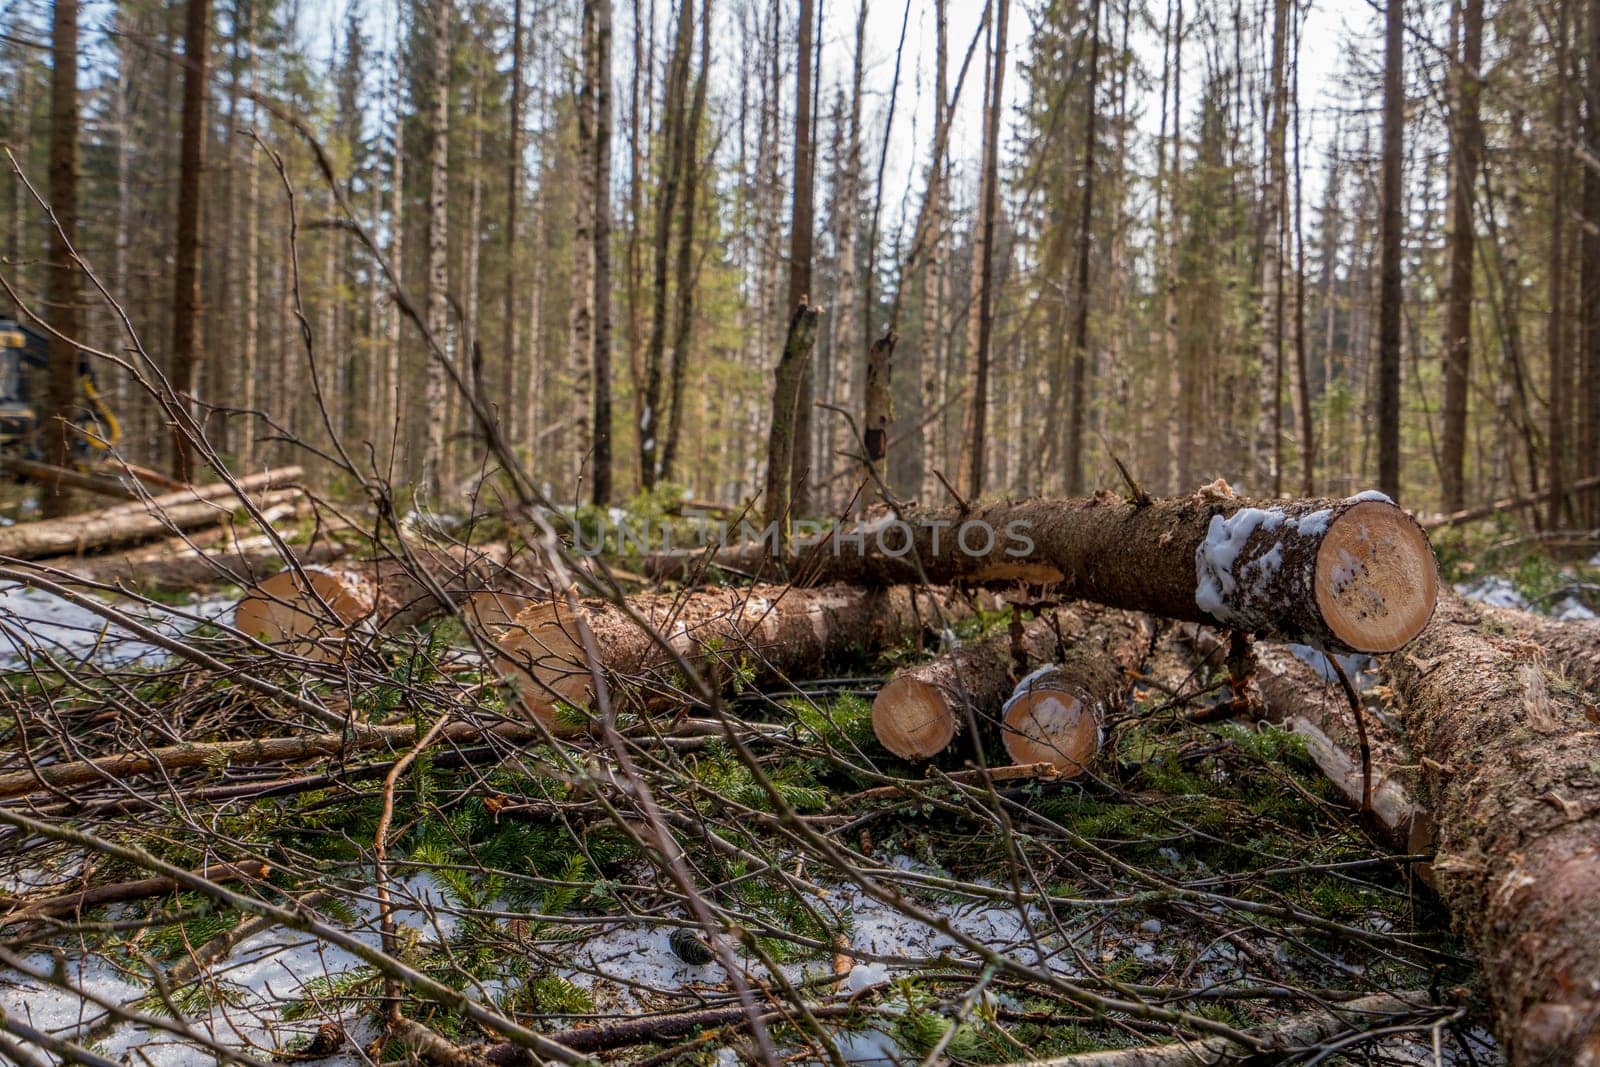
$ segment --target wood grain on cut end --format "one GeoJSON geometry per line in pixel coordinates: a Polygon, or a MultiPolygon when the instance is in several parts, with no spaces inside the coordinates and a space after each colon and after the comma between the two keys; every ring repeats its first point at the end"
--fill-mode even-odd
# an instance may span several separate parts
{"type": "Polygon", "coordinates": [[[1050,763],[1065,778],[1075,777],[1088,768],[1098,754],[1101,742],[1101,724],[1094,710],[1086,707],[1080,696],[1064,686],[1049,683],[1020,692],[1009,704],[1002,720],[1002,739],[1008,754],[1014,764],[1050,763]]]}
{"type": "Polygon", "coordinates": [[[330,661],[339,657],[332,643],[347,635],[349,628],[372,614],[376,595],[368,582],[355,572],[308,569],[303,573],[289,569],[257,583],[241,600],[236,610],[234,625],[240,631],[263,642],[281,646],[302,657],[330,661]]]}
{"type": "Polygon", "coordinates": [[[875,698],[872,711],[872,725],[879,744],[900,758],[915,760],[929,759],[945,749],[955,737],[959,727],[956,714],[942,690],[937,686],[910,676],[900,676],[886,683],[875,698]]]}
{"type": "MultiPolygon", "coordinates": [[[[527,711],[553,731],[557,725],[556,708],[562,699],[581,708],[590,702],[592,680],[576,624],[566,605],[533,604],[505,626],[499,641],[498,667],[512,678],[518,695],[527,711]]],[[[496,610],[488,607],[486,614],[496,610]]]]}
{"type": "Polygon", "coordinates": [[[1419,634],[1432,616],[1438,592],[1438,572],[1432,550],[1421,527],[1401,509],[1383,500],[1368,500],[1347,508],[1334,520],[1324,536],[1316,558],[1315,593],[1319,611],[1333,636],[1356,652],[1385,653],[1398,650],[1419,634]]]}

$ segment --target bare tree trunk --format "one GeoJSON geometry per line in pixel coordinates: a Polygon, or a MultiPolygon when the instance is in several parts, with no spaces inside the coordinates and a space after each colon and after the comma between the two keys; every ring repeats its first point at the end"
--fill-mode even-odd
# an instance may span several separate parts
{"type": "MultiPolygon", "coordinates": [[[[396,301],[391,294],[387,331],[384,378],[384,403],[380,416],[384,423],[383,438],[387,443],[387,473],[392,477],[398,457],[404,396],[401,374],[401,335],[402,317],[396,301]]],[[[397,75],[394,82],[392,124],[393,150],[391,155],[389,222],[390,240],[387,253],[396,273],[403,281],[404,268],[405,204],[405,158],[399,101],[399,79],[397,75]]]]}
{"type": "MultiPolygon", "coordinates": [[[[834,220],[838,285],[833,311],[831,349],[833,386],[829,401],[849,411],[854,404],[855,366],[854,354],[859,335],[856,285],[859,273],[858,252],[858,209],[861,187],[861,99],[864,69],[865,31],[869,0],[860,0],[857,14],[855,44],[846,130],[835,188],[834,220]]],[[[831,431],[826,437],[830,458],[822,474],[832,474],[831,454],[850,450],[849,426],[837,416],[830,421],[831,431]]],[[[938,0],[941,26],[944,0],[938,0]]]]}
{"type": "MultiPolygon", "coordinates": [[[[448,157],[451,57],[450,35],[454,0],[428,0],[432,21],[432,61],[429,82],[431,96],[429,209],[427,221],[428,297],[426,318],[428,328],[447,359],[454,348],[449,341],[448,264],[448,157]]],[[[421,483],[427,495],[437,499],[442,490],[445,408],[449,401],[447,371],[436,354],[430,354],[427,363],[425,406],[426,439],[421,483]]]]}
{"type": "Polygon", "coordinates": [[[1386,14],[1383,108],[1381,260],[1377,389],[1378,488],[1397,501],[1400,497],[1401,467],[1400,444],[1400,404],[1402,305],[1403,178],[1405,102],[1404,95],[1403,0],[1388,0],[1386,14]]]}
{"type": "Polygon", "coordinates": [[[1461,7],[1461,51],[1451,69],[1451,229],[1449,245],[1449,284],[1444,345],[1444,389],[1441,452],[1442,506],[1446,512],[1466,507],[1465,466],[1474,288],[1474,204],[1481,136],[1479,121],[1480,64],[1484,17],[1483,0],[1463,0],[1461,7]]]}
{"type": "MultiPolygon", "coordinates": [[[[1566,301],[1567,276],[1565,215],[1567,210],[1568,182],[1569,93],[1553,93],[1551,124],[1554,132],[1551,149],[1551,194],[1548,279],[1549,313],[1546,322],[1546,343],[1548,359],[1548,474],[1550,494],[1546,526],[1552,529],[1561,528],[1564,511],[1570,519],[1572,513],[1566,498],[1566,454],[1570,403],[1568,388],[1566,301]]],[[[1557,66],[1565,74],[1568,70],[1568,44],[1569,40],[1568,3],[1556,4],[1557,66]]]]}
{"type": "Polygon", "coordinates": [[[500,427],[515,441],[516,428],[516,381],[520,365],[518,357],[521,337],[518,299],[519,291],[517,264],[520,247],[520,214],[523,185],[522,139],[524,116],[524,17],[523,0],[513,0],[511,15],[512,27],[512,49],[506,138],[507,142],[506,202],[503,295],[502,346],[499,365],[500,427]]]}
{"type": "Polygon", "coordinates": [[[1163,297],[1163,344],[1167,366],[1169,417],[1167,421],[1168,460],[1167,487],[1169,494],[1184,491],[1186,458],[1194,449],[1194,427],[1182,417],[1184,380],[1180,342],[1178,297],[1182,231],[1180,209],[1183,170],[1182,103],[1183,36],[1183,0],[1174,0],[1170,36],[1172,43],[1170,74],[1172,80],[1170,173],[1167,188],[1168,219],[1165,246],[1163,297]]]}
{"type": "MultiPolygon", "coordinates": [[[[794,166],[790,245],[789,307],[808,301],[812,288],[812,263],[814,252],[814,187],[813,84],[815,0],[799,0],[797,17],[796,80],[794,128],[794,166]]],[[[798,398],[795,415],[789,494],[792,511],[803,516],[810,511],[808,481],[812,459],[812,405],[815,391],[814,372],[808,351],[799,371],[798,398]]]]}
{"type": "Polygon", "coordinates": [[[645,355],[644,394],[638,429],[641,486],[647,490],[655,485],[660,473],[658,444],[664,445],[662,434],[661,392],[668,320],[668,276],[672,221],[684,166],[683,141],[686,135],[684,113],[694,35],[693,0],[679,0],[679,19],[672,52],[669,58],[662,115],[663,150],[661,186],[658,193],[653,248],[653,277],[651,330],[645,355]]]}
{"type": "Polygon", "coordinates": [[[1294,334],[1296,375],[1298,391],[1301,446],[1301,495],[1314,496],[1316,452],[1316,443],[1306,326],[1306,271],[1303,208],[1303,184],[1299,65],[1302,18],[1297,11],[1295,15],[1293,82],[1292,86],[1294,115],[1293,200],[1293,230],[1296,261],[1295,278],[1295,315],[1294,334]]]}
{"type": "MultiPolygon", "coordinates": [[[[79,122],[77,76],[78,44],[78,0],[54,0],[51,38],[52,82],[50,109],[50,151],[48,181],[53,222],[49,235],[48,306],[54,332],[49,341],[47,413],[41,425],[45,459],[60,468],[69,465],[78,372],[77,340],[81,330],[78,302],[77,265],[73,258],[77,235],[78,197],[78,142],[79,122]]],[[[45,517],[61,516],[71,510],[72,496],[63,484],[50,482],[41,490],[45,517]]]]}
{"type": "MultiPolygon", "coordinates": [[[[30,161],[32,140],[31,87],[32,79],[29,68],[29,50],[21,44],[15,47],[17,71],[16,89],[12,98],[12,115],[11,138],[22,163],[27,166],[30,161]]],[[[19,286],[24,277],[21,266],[26,260],[23,250],[29,245],[27,234],[29,214],[26,188],[22,182],[12,181],[11,219],[7,259],[17,267],[19,286]]],[[[122,59],[125,65],[129,59],[125,51],[122,59]]]]}
{"type": "Polygon", "coordinates": [[[1065,451],[1066,489],[1069,495],[1081,495],[1084,485],[1084,439],[1087,422],[1089,363],[1089,312],[1093,203],[1097,137],[1097,99],[1100,50],[1100,0],[1092,0],[1090,54],[1084,127],[1083,176],[1077,237],[1076,288],[1069,387],[1070,405],[1067,447],[1065,451]]]}
{"type": "Polygon", "coordinates": [[[594,261],[593,386],[594,399],[593,426],[592,501],[597,505],[609,504],[612,494],[612,397],[611,393],[612,319],[610,242],[612,227],[610,180],[612,153],[612,0],[596,0],[594,34],[594,191],[593,218],[594,261]]]}
{"type": "MultiPolygon", "coordinates": [[[[923,282],[921,377],[922,385],[922,412],[916,438],[920,439],[922,480],[918,498],[924,502],[934,499],[937,482],[934,472],[945,464],[941,457],[945,420],[935,415],[944,405],[947,391],[945,330],[947,319],[945,241],[948,145],[936,135],[933,156],[930,161],[925,202],[927,206],[925,230],[926,255],[923,282]]],[[[948,0],[934,0],[935,36],[935,129],[945,129],[948,122],[948,0]]],[[[858,53],[863,33],[858,32],[858,53]]],[[[860,94],[858,77],[856,96],[860,94]]]]}
{"type": "MultiPolygon", "coordinates": [[[[1583,233],[1581,247],[1581,277],[1582,333],[1580,454],[1583,458],[1582,476],[1600,475],[1600,174],[1594,166],[1583,167],[1583,233]]],[[[1587,43],[1586,102],[1584,135],[1586,147],[1592,159],[1600,155],[1600,0],[1590,0],[1588,7],[1587,43]]],[[[1591,527],[1600,526],[1600,490],[1586,494],[1581,511],[1585,524],[1591,527]]]]}
{"type": "Polygon", "coordinates": [[[694,254],[697,223],[697,200],[701,178],[699,154],[699,131],[704,120],[710,65],[711,0],[704,0],[702,6],[700,44],[700,69],[696,79],[692,102],[681,142],[682,212],[676,265],[678,306],[671,377],[671,396],[660,473],[662,480],[673,479],[683,420],[683,406],[694,328],[697,273],[694,254]]]}
{"type": "Polygon", "coordinates": [[[763,499],[763,520],[769,526],[776,524],[780,534],[780,544],[785,542],[785,533],[791,510],[790,493],[793,450],[796,446],[795,433],[795,410],[800,400],[801,373],[810,356],[814,342],[817,319],[822,309],[805,303],[796,304],[790,321],[785,345],[777,368],[768,445],[766,481],[763,499]]]}
{"type": "MultiPolygon", "coordinates": [[[[188,0],[186,9],[181,157],[179,179],[174,272],[171,383],[179,404],[192,415],[196,414],[193,397],[202,356],[200,275],[202,194],[206,133],[206,101],[209,59],[208,50],[210,0],[188,0]]],[[[174,426],[171,439],[172,476],[186,481],[192,478],[192,448],[181,427],[174,426]]]]}
{"type": "Polygon", "coordinates": [[[1006,52],[1006,34],[1011,0],[999,0],[991,59],[989,91],[985,116],[982,171],[979,210],[979,243],[975,248],[975,345],[969,355],[970,366],[968,403],[966,412],[961,481],[970,500],[983,493],[988,399],[991,364],[990,348],[995,301],[994,252],[999,177],[998,172],[999,140],[1006,52]]]}
{"type": "Polygon", "coordinates": [[[1266,127],[1266,174],[1261,193],[1259,280],[1258,408],[1256,429],[1251,439],[1252,471],[1257,491],[1281,494],[1281,426],[1283,395],[1283,257],[1285,177],[1285,142],[1287,103],[1286,63],[1289,10],[1288,0],[1274,0],[1270,84],[1270,99],[1265,101],[1270,117],[1266,127]]]}

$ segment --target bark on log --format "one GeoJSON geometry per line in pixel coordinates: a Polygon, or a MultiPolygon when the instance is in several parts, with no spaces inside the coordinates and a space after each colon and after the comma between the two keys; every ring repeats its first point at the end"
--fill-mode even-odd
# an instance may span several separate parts
{"type": "Polygon", "coordinates": [[[1064,779],[1075,777],[1087,770],[1101,749],[1107,715],[1125,702],[1133,674],[1149,649],[1153,631],[1146,617],[1126,612],[1105,611],[1092,618],[1058,663],[1048,665],[1021,680],[1001,711],[1001,737],[1007,752],[1015,764],[1050,763],[1064,779]]]}
{"type": "MultiPolygon", "coordinates": [[[[1282,645],[1258,643],[1254,647],[1256,666],[1255,679],[1267,721],[1306,738],[1307,754],[1349,805],[1361,813],[1366,786],[1358,727],[1346,697],[1336,683],[1325,680],[1316,669],[1282,645]]],[[[1433,822],[1430,813],[1417,801],[1418,783],[1414,756],[1392,729],[1374,715],[1364,719],[1370,757],[1370,810],[1365,827],[1388,847],[1405,854],[1421,854],[1433,850],[1433,822]]],[[[1184,636],[1202,656],[1220,658],[1226,654],[1226,643],[1209,630],[1188,630],[1184,636]]],[[[1431,883],[1431,868],[1420,864],[1418,874],[1431,883]]]]}
{"type": "MultiPolygon", "coordinates": [[[[959,619],[973,610],[966,600],[943,591],[898,587],[883,589],[832,587],[805,590],[771,585],[742,589],[709,590],[680,596],[648,595],[630,598],[631,608],[714,686],[723,686],[736,675],[749,673],[758,685],[797,672],[814,672],[818,665],[855,649],[875,649],[939,626],[939,619],[959,619]]],[[[501,670],[512,679],[527,712],[554,729],[558,702],[584,707],[593,699],[590,666],[572,610],[562,596],[523,611],[499,640],[501,670]]],[[[602,599],[580,600],[578,609],[592,634],[603,670],[631,681],[662,681],[677,668],[674,660],[620,608],[602,599]]],[[[648,704],[655,698],[643,684],[636,691],[648,704]]]]}
{"type": "Polygon", "coordinates": [[[928,760],[945,750],[968,723],[992,717],[1019,675],[1058,656],[1062,641],[1083,630],[1083,620],[1077,613],[1063,610],[1049,612],[1030,621],[1015,639],[1010,631],[996,632],[965,645],[941,652],[931,660],[899,671],[879,690],[872,707],[872,726],[878,742],[897,757],[909,760],[928,760]]]}
{"type": "Polygon", "coordinates": [[[494,545],[481,547],[417,548],[412,550],[413,562],[391,557],[305,570],[304,578],[294,569],[285,570],[254,585],[240,602],[235,615],[235,628],[264,642],[288,647],[295,655],[324,659],[337,656],[344,640],[358,632],[395,634],[446,612],[451,605],[467,603],[507,580],[507,549],[494,545]],[[446,602],[440,600],[424,575],[443,590],[446,602]]]}
{"type": "MultiPolygon", "coordinates": [[[[1431,615],[1438,589],[1436,565],[1425,534],[1409,515],[1378,494],[1363,494],[1341,501],[1281,501],[1251,505],[1220,484],[1185,497],[1135,504],[1105,492],[1089,500],[1025,500],[946,509],[908,510],[900,519],[884,518],[829,535],[829,539],[774,561],[767,541],[720,550],[710,562],[769,578],[786,575],[804,583],[886,584],[919,581],[918,561],[932,583],[1057,583],[1060,595],[1172,618],[1224,625],[1336,650],[1390,652],[1402,646],[1420,631],[1431,615]]],[[[705,561],[704,553],[674,552],[648,558],[645,571],[655,577],[690,574],[705,561]]]]}
{"type": "Polygon", "coordinates": [[[49,489],[65,486],[119,499],[130,500],[139,498],[138,491],[117,478],[100,475],[15,456],[0,456],[0,470],[37,483],[49,489]]]}
{"type": "Polygon", "coordinates": [[[1532,641],[1542,647],[1551,663],[1563,669],[1568,676],[1600,697],[1600,620],[1560,621],[1537,613],[1478,604],[1477,608],[1492,627],[1511,637],[1532,641]]]}
{"type": "MultiPolygon", "coordinates": [[[[145,501],[137,501],[66,518],[18,524],[0,530],[0,556],[28,560],[60,555],[77,555],[163,537],[175,532],[221,524],[233,516],[238,499],[232,486],[221,485],[179,491],[145,501]]],[[[258,506],[268,506],[297,497],[299,490],[273,490],[299,478],[300,468],[292,467],[239,480],[239,491],[255,498],[258,506]]]]}
{"type": "MultiPolygon", "coordinates": [[[[225,583],[248,587],[284,565],[283,556],[269,548],[244,549],[237,545],[212,551],[196,550],[202,543],[195,537],[196,548],[180,541],[156,550],[124,551],[83,558],[44,559],[37,562],[36,567],[64,572],[81,581],[118,586],[144,594],[190,592],[204,586],[225,583]]],[[[295,560],[305,567],[332,563],[351,551],[350,545],[326,540],[304,548],[291,548],[295,560]]]]}
{"type": "Polygon", "coordinates": [[[1405,700],[1404,725],[1412,750],[1425,756],[1420,777],[1422,797],[1437,822],[1434,874],[1454,921],[1481,962],[1496,1017],[1496,1031],[1512,1064],[1600,1064],[1600,853],[1600,774],[1595,773],[1600,734],[1573,699],[1552,685],[1535,645],[1483,632],[1483,614],[1448,594],[1436,618],[1406,653],[1393,657],[1390,665],[1397,691],[1405,700]]]}

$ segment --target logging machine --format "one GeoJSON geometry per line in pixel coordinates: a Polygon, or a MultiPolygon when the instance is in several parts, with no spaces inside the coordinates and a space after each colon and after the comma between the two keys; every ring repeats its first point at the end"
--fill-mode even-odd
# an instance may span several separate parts
{"type": "MultiPolygon", "coordinates": [[[[40,403],[45,400],[49,353],[49,339],[10,316],[0,315],[0,454],[40,460],[40,403]]],[[[79,459],[111,449],[120,440],[120,424],[99,393],[87,353],[79,351],[77,374],[78,387],[73,422],[77,432],[72,435],[74,451],[79,459]]]]}

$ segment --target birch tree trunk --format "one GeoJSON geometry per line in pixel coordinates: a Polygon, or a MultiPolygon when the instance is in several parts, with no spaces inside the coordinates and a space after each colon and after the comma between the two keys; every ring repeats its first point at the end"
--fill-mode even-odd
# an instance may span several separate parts
{"type": "Polygon", "coordinates": [[[449,401],[447,371],[440,358],[451,359],[454,348],[450,340],[448,289],[448,156],[451,58],[450,37],[454,0],[428,0],[432,23],[430,94],[429,210],[427,224],[428,299],[426,317],[428,329],[440,347],[440,354],[428,354],[424,420],[426,427],[421,484],[435,501],[442,491],[445,415],[449,401]]]}

